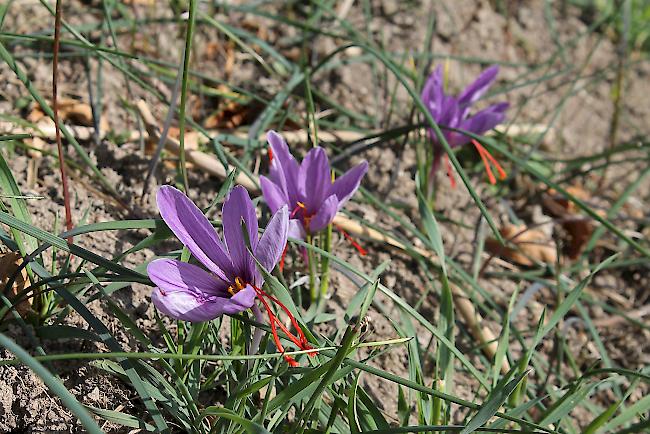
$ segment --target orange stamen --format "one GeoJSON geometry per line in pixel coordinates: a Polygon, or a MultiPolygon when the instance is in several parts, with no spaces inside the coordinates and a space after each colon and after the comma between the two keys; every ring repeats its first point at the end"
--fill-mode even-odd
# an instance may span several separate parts
{"type": "Polygon", "coordinates": [[[496,179],[491,169],[490,163],[494,166],[497,171],[499,175],[499,180],[503,180],[508,176],[504,170],[498,162],[478,141],[473,139],[472,142],[476,148],[483,161],[489,180],[491,184],[496,184],[496,179]]]}
{"type": "Polygon", "coordinates": [[[353,247],[355,247],[358,252],[361,256],[366,256],[367,252],[359,243],[355,241],[351,235],[350,235],[338,225],[335,225],[336,229],[340,231],[345,238],[351,243],[353,247]]]}
{"type": "Polygon", "coordinates": [[[451,186],[454,190],[456,187],[456,183],[455,179],[453,175],[453,168],[450,162],[448,154],[444,154],[446,168],[447,170],[447,175],[450,181],[451,186]]]}
{"type": "Polygon", "coordinates": [[[306,211],[306,207],[304,203],[299,201],[298,201],[296,206],[292,212],[290,216],[292,218],[302,209],[304,213],[306,211]]]}

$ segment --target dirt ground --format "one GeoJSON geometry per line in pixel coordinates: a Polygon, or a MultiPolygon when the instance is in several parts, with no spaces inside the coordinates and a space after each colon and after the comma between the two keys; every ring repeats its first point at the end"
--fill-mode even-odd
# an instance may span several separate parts
{"type": "MultiPolygon", "coordinates": [[[[508,20],[486,1],[443,1],[434,3],[372,1],[371,33],[391,51],[401,54],[423,46],[428,15],[411,11],[428,10],[439,16],[431,50],[442,56],[489,59],[504,62],[497,87],[520,82],[529,65],[548,64],[526,79],[538,77],[553,69],[572,68],[583,77],[604,76],[600,81],[582,79],[568,84],[566,76],[516,88],[494,97],[517,107],[509,121],[516,124],[534,123],[553,124],[553,135],[542,142],[542,151],[568,158],[593,154],[606,150],[613,107],[610,96],[617,50],[609,39],[596,32],[572,44],[573,38],[588,28],[576,9],[563,14],[552,8],[555,30],[550,30],[542,0],[521,1],[508,20]],[[564,58],[548,59],[557,46],[565,47],[564,58]]],[[[72,174],[74,221],[90,223],[133,217],[158,217],[154,199],[151,193],[139,200],[148,159],[137,140],[116,144],[112,139],[82,144],[131,210],[107,200],[87,178],[72,174]]],[[[79,430],[71,415],[27,367],[0,367],[0,432],[74,432],[79,430]]],[[[392,204],[400,204],[401,214],[416,225],[419,219],[414,189],[415,149],[399,140],[355,154],[347,165],[367,158],[371,168],[362,186],[392,204]]],[[[366,64],[352,62],[316,77],[312,86],[349,109],[378,116],[380,127],[387,127],[382,96],[394,87],[393,80],[358,79],[374,75],[366,64]]],[[[363,258],[339,235],[334,236],[336,254],[368,273],[388,259],[392,260],[381,282],[413,305],[417,302],[428,283],[415,261],[403,253],[367,242],[369,254],[363,258]]],[[[235,56],[235,64],[225,69],[223,57],[211,47],[224,39],[214,31],[198,27],[192,68],[271,97],[285,84],[274,81],[247,56],[235,56]]],[[[436,207],[445,217],[468,226],[442,224],[446,253],[470,269],[476,228],[480,215],[464,188],[452,189],[441,171],[436,207]]],[[[82,403],[101,408],[133,412],[135,392],[87,363],[57,364],[57,373],[82,403]]],[[[34,185],[27,185],[28,155],[17,149],[9,161],[23,193],[45,198],[28,202],[35,225],[52,232],[55,214],[64,214],[59,175],[52,157],[43,157],[34,185]]],[[[606,311],[589,311],[614,364],[633,370],[650,364],[649,331],[612,319],[606,311]]],[[[102,113],[115,136],[138,130],[136,119],[123,103],[144,98],[160,120],[168,108],[132,82],[126,89],[124,75],[112,68],[104,68],[102,113]]],[[[619,142],[647,135],[650,122],[650,63],[638,62],[628,68],[619,142]]],[[[130,46],[140,55],[176,62],[182,52],[183,34],[172,24],[161,23],[118,34],[120,47],[130,46]]],[[[637,272],[611,272],[598,277],[591,286],[591,293],[629,312],[645,306],[650,295],[642,268],[637,272]]],[[[491,199],[491,188],[479,174],[472,181],[498,222],[507,222],[512,211],[532,222],[544,216],[540,204],[526,197],[529,192],[539,193],[539,185],[515,177],[521,194],[503,202],[491,199]]],[[[47,47],[8,45],[42,95],[50,94],[51,66],[47,47]]],[[[37,1],[14,2],[4,24],[4,32],[25,33],[51,28],[53,20],[37,1]]],[[[596,191],[597,179],[583,179],[583,187],[592,192],[594,201],[606,209],[639,173],[643,162],[633,161],[615,167],[604,187],[596,191]]],[[[155,330],[149,287],[134,285],[113,293],[112,297],[144,330],[155,330]]],[[[233,24],[242,22],[266,36],[267,42],[289,57],[296,48],[287,44],[296,30],[254,16],[233,12],[219,17],[233,24]]],[[[148,234],[144,231],[123,231],[79,236],[77,243],[107,258],[124,251],[148,234]]],[[[88,100],[88,86],[84,63],[79,57],[61,59],[60,95],[88,100]]],[[[6,64],[1,64],[0,112],[8,116],[25,116],[30,110],[18,102],[28,94],[6,64]]],[[[564,329],[570,350],[581,364],[588,365],[599,354],[582,324],[567,322],[564,329]]],[[[392,421],[397,421],[397,385],[366,375],[362,381],[392,421]]],[[[339,271],[334,271],[329,311],[343,312],[360,283],[339,271]]],[[[480,284],[504,306],[515,289],[527,290],[521,283],[488,274],[501,269],[493,264],[480,284]]],[[[206,206],[222,181],[191,169],[190,174],[191,198],[206,206]]],[[[63,13],[74,24],[97,22],[101,17],[99,2],[67,2],[63,13]]],[[[526,329],[538,321],[540,305],[554,302],[554,294],[541,290],[515,319],[517,328],[526,329]]],[[[397,222],[377,209],[354,201],[346,209],[383,228],[402,233],[397,222]]],[[[103,301],[90,304],[91,311],[107,324],[127,350],[136,344],[119,328],[103,301]]],[[[397,347],[374,361],[386,370],[402,376],[407,359],[406,349],[397,347]]],[[[482,66],[452,61],[451,87],[458,90],[479,72],[482,66]]],[[[373,341],[397,336],[388,318],[373,310],[373,341]]],[[[191,100],[194,118],[204,118],[216,105],[214,98],[199,95],[191,100]]],[[[312,55],[320,59],[342,42],[321,36],[313,40],[312,55]]],[[[455,394],[473,401],[476,383],[459,373],[456,377],[455,394]]],[[[479,351],[470,337],[459,332],[457,346],[480,367],[479,351]]],[[[647,181],[635,194],[630,206],[647,214],[650,191],[647,181]]],[[[171,242],[153,252],[148,250],[128,257],[125,265],[136,267],[175,244],[171,242]]],[[[419,311],[435,324],[438,313],[438,297],[429,294],[419,311]]],[[[139,17],[170,17],[168,8],[132,7],[139,17]]],[[[172,182],[175,171],[162,164],[155,174],[155,185],[172,182]]],[[[60,341],[45,348],[50,351],[74,345],[80,351],[92,351],[95,344],[60,341]]],[[[346,18],[359,29],[365,26],[361,9],[354,6],[346,18]]],[[[397,112],[389,119],[393,127],[409,122],[409,112],[397,112]]],[[[171,85],[154,79],[151,86],[169,97],[171,85]]],[[[499,331],[500,319],[486,314],[483,325],[499,331]]],[[[72,314],[63,321],[81,327],[88,327],[78,315],[72,314]]],[[[626,230],[648,232],[636,222],[622,222],[626,230]]],[[[12,325],[13,336],[25,347],[31,344],[12,325]]],[[[395,316],[400,313],[381,293],[378,297],[395,316]]],[[[110,432],[127,432],[107,423],[103,428],[110,432]]],[[[399,89],[398,101],[407,102],[407,95],[399,89]]],[[[551,341],[541,351],[552,355],[551,341]]],[[[90,70],[96,71],[96,61],[90,61],[90,70]]],[[[464,413],[455,412],[458,422],[464,413]]]]}

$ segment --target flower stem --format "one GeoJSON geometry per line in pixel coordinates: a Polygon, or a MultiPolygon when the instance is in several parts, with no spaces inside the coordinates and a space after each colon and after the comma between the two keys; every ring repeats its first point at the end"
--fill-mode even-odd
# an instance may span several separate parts
{"type": "MultiPolygon", "coordinates": [[[[258,352],[263,332],[263,328],[256,327],[253,336],[249,350],[249,354],[253,355],[258,352]]],[[[261,312],[257,304],[253,304],[251,309],[254,315],[257,322],[259,323],[263,323],[263,317],[261,312]]]]}
{"type": "MultiPolygon", "coordinates": [[[[313,303],[317,301],[318,295],[316,289],[316,264],[314,256],[313,250],[308,248],[307,250],[308,256],[309,278],[309,283],[311,302],[313,303]]],[[[311,233],[307,233],[306,240],[307,244],[313,245],[313,238],[311,233]]]]}
{"type": "Polygon", "coordinates": [[[185,192],[189,194],[189,187],[187,174],[185,150],[185,135],[186,107],[188,94],[189,68],[189,64],[191,52],[191,45],[194,29],[197,5],[197,0],[190,0],[189,7],[189,14],[185,39],[185,46],[182,81],[179,120],[179,148],[180,146],[179,158],[180,172],[185,192]]]}
{"type": "MultiPolygon", "coordinates": [[[[329,285],[329,262],[330,264],[329,256],[325,255],[321,255],[321,270],[320,293],[320,299],[322,300],[326,297],[329,285]]],[[[325,241],[324,249],[328,254],[331,249],[332,229],[333,225],[330,223],[327,228],[325,234],[325,241]]]]}
{"type": "MultiPolygon", "coordinates": [[[[66,167],[62,142],[59,117],[58,96],[58,92],[57,88],[58,82],[58,67],[61,21],[62,17],[61,4],[62,0],[57,0],[55,8],[55,29],[53,54],[52,81],[52,101],[53,119],[55,126],[55,132],[60,173],[62,185],[64,203],[66,227],[67,231],[71,231],[73,227],[68,182],[66,174],[66,167]]],[[[68,243],[73,243],[73,237],[68,237],[68,243]]]]}

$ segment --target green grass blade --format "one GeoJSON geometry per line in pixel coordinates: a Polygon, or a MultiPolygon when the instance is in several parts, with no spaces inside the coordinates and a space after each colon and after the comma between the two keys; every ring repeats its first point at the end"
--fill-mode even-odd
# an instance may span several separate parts
{"type": "MultiPolygon", "coordinates": [[[[500,382],[489,394],[486,401],[481,407],[477,414],[473,417],[461,432],[461,434],[468,434],[473,432],[478,428],[482,426],[486,423],[496,414],[498,410],[506,401],[510,395],[520,383],[527,374],[527,371],[519,374],[516,378],[508,382],[504,381],[500,382]]],[[[507,376],[504,380],[507,380],[507,376]]]]}

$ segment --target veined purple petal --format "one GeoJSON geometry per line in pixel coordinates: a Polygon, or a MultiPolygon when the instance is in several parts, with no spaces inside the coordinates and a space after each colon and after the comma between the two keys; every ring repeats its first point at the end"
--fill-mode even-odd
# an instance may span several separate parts
{"type": "MultiPolygon", "coordinates": [[[[272,130],[267,133],[267,140],[272,150],[275,163],[272,160],[271,167],[271,173],[275,170],[281,171],[284,177],[288,197],[292,201],[297,201],[299,192],[298,182],[299,164],[290,152],[286,142],[283,137],[276,132],[272,130]]],[[[279,173],[274,176],[279,176],[279,173]]]]}
{"type": "Polygon", "coordinates": [[[163,293],[159,288],[155,288],[151,296],[153,303],[160,312],[175,319],[193,322],[200,322],[212,320],[224,314],[232,315],[243,311],[249,308],[253,305],[256,294],[253,288],[249,286],[231,298],[214,296],[207,299],[198,299],[192,294],[182,291],[169,292],[163,293]]]}
{"type": "Polygon", "coordinates": [[[335,180],[329,192],[336,195],[338,199],[338,206],[337,210],[340,210],[345,203],[349,200],[359,187],[361,181],[368,169],[368,163],[364,161],[347,172],[339,178],[335,180]]]}
{"type": "Polygon", "coordinates": [[[227,301],[225,289],[227,284],[198,267],[184,262],[170,259],[158,259],[148,264],[147,271],[150,278],[157,286],[152,293],[152,299],[156,307],[163,313],[176,319],[198,322],[214,319],[223,313],[222,304],[227,301]]]}
{"type": "Polygon", "coordinates": [[[288,236],[295,239],[304,240],[306,237],[306,233],[305,229],[301,220],[297,219],[290,219],[289,222],[288,236]]]}
{"type": "Polygon", "coordinates": [[[260,263],[267,271],[271,272],[280,259],[285,246],[286,246],[289,221],[288,208],[285,204],[273,215],[260,239],[255,252],[256,257],[260,263]]]}
{"type": "Polygon", "coordinates": [[[316,213],[311,219],[310,224],[310,231],[313,233],[321,230],[327,227],[328,224],[331,223],[338,210],[338,200],[337,195],[333,194],[324,201],[319,209],[316,213]]]}
{"type": "Polygon", "coordinates": [[[247,249],[247,244],[242,232],[242,221],[245,223],[249,238],[252,251],[255,251],[258,243],[258,222],[254,207],[246,189],[240,185],[233,188],[224,202],[222,209],[222,213],[224,236],[231,258],[235,271],[235,276],[249,281],[253,276],[253,274],[256,269],[253,259],[247,249]]]}
{"type": "Polygon", "coordinates": [[[468,86],[460,95],[458,99],[459,105],[464,107],[470,105],[476,101],[482,96],[483,96],[495,80],[499,70],[498,65],[493,65],[482,72],[473,83],[468,86]]]}
{"type": "Polygon", "coordinates": [[[152,261],[147,267],[147,272],[152,282],[165,291],[172,291],[183,290],[199,296],[207,297],[211,295],[224,295],[228,284],[222,280],[214,276],[195,265],[172,259],[165,258],[152,261]]]}
{"type": "Polygon", "coordinates": [[[276,184],[269,179],[264,176],[260,176],[260,185],[263,195],[264,199],[272,212],[274,213],[280,209],[284,205],[288,205],[289,203],[288,198],[285,192],[276,184]]]}
{"type": "Polygon", "coordinates": [[[216,232],[208,220],[198,207],[182,192],[171,186],[161,186],[157,193],[157,204],[163,219],[174,234],[190,251],[194,257],[198,260],[207,268],[223,280],[228,281],[233,277],[233,264],[216,232]]]}
{"type": "Polygon", "coordinates": [[[315,213],[330,193],[330,188],[332,184],[330,166],[325,150],[320,147],[315,147],[307,153],[300,167],[299,176],[299,186],[304,189],[304,203],[309,214],[315,213]]]}

